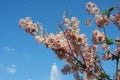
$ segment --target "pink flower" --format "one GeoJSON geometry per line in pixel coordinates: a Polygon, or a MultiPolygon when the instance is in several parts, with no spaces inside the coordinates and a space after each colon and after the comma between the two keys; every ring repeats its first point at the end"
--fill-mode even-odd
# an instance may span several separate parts
{"type": "Polygon", "coordinates": [[[108,60],[112,58],[112,54],[110,54],[106,53],[103,57],[103,59],[108,60]]]}
{"type": "Polygon", "coordinates": [[[72,19],[64,18],[64,26],[74,34],[79,34],[80,29],[79,28],[80,21],[75,17],[70,18],[72,19]]]}
{"type": "Polygon", "coordinates": [[[116,50],[115,48],[115,53],[116,55],[120,54],[120,47],[119,46],[116,50]]]}
{"type": "Polygon", "coordinates": [[[90,49],[91,54],[95,54],[98,49],[98,46],[94,44],[94,45],[91,46],[90,49]]]}
{"type": "Polygon", "coordinates": [[[77,36],[76,44],[80,45],[84,45],[87,41],[86,35],[82,34],[77,36]]]}
{"type": "Polygon", "coordinates": [[[105,34],[102,32],[97,31],[99,30],[94,30],[92,36],[93,43],[99,43],[103,41],[104,39],[105,41],[105,34]]]}
{"type": "Polygon", "coordinates": [[[85,23],[87,26],[91,26],[92,22],[92,19],[88,19],[85,23]]]}
{"type": "Polygon", "coordinates": [[[42,36],[35,36],[36,41],[39,43],[44,43],[45,38],[42,36]]]}
{"type": "Polygon", "coordinates": [[[103,50],[109,50],[109,46],[107,44],[103,43],[101,47],[102,47],[103,50]]]}
{"type": "Polygon", "coordinates": [[[68,65],[65,65],[63,69],[61,70],[63,74],[66,74],[71,73],[71,69],[70,65],[66,64],[68,65]]]}
{"type": "Polygon", "coordinates": [[[111,19],[113,22],[118,28],[120,31],[120,14],[115,14],[115,16],[112,16],[111,19]]]}
{"type": "Polygon", "coordinates": [[[106,16],[102,15],[98,15],[96,18],[96,24],[98,27],[99,28],[103,28],[103,27],[108,25],[109,23],[109,18],[106,16]]]}
{"type": "Polygon", "coordinates": [[[119,48],[120,46],[120,38],[118,36],[115,41],[115,43],[119,48]]]}
{"type": "Polygon", "coordinates": [[[100,11],[96,4],[95,4],[92,2],[87,2],[86,4],[86,8],[89,14],[94,14],[95,15],[99,13],[100,11]]]}
{"type": "Polygon", "coordinates": [[[21,19],[19,22],[19,26],[25,30],[27,32],[33,35],[36,35],[37,31],[38,33],[38,28],[36,23],[33,23],[31,19],[28,17],[24,18],[26,19],[21,19]]]}
{"type": "Polygon", "coordinates": [[[19,25],[22,29],[24,27],[24,23],[25,23],[24,19],[22,19],[19,21],[19,25]]]}
{"type": "Polygon", "coordinates": [[[87,2],[86,4],[86,8],[90,8],[95,7],[95,4],[92,2],[87,2]]]}

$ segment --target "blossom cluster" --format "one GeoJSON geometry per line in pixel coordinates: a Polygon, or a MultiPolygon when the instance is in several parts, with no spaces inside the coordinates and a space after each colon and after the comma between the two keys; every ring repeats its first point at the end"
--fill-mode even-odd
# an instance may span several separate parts
{"type": "Polygon", "coordinates": [[[95,15],[99,13],[100,11],[100,10],[95,3],[91,2],[87,2],[86,7],[87,10],[89,14],[94,14],[95,15]]]}
{"type": "MultiPolygon", "coordinates": [[[[117,26],[120,31],[120,13],[116,13],[115,15],[111,15],[109,10],[109,13],[106,12],[104,13],[108,15],[101,14],[100,11],[100,10],[95,3],[91,2],[87,2],[86,7],[87,12],[90,14],[96,15],[95,16],[95,18],[96,24],[98,28],[103,28],[103,27],[108,25],[110,22],[111,21],[117,26]]],[[[90,26],[92,21],[91,19],[90,19],[86,21],[88,26],[90,26]]]]}
{"type": "Polygon", "coordinates": [[[33,35],[35,35],[37,32],[38,31],[37,24],[32,22],[32,20],[28,17],[24,18],[26,19],[21,19],[19,22],[19,26],[24,29],[25,29],[25,31],[33,35]]]}
{"type": "Polygon", "coordinates": [[[119,13],[115,14],[115,15],[111,17],[111,19],[113,22],[118,28],[120,31],[120,14],[119,13]]]}
{"type": "Polygon", "coordinates": [[[97,31],[99,30],[94,30],[92,36],[92,40],[94,44],[96,43],[100,43],[104,41],[106,36],[105,37],[105,33],[103,32],[97,31]]]}
{"type": "MultiPolygon", "coordinates": [[[[79,72],[82,73],[84,73],[86,76],[86,80],[92,80],[97,77],[99,80],[103,80],[107,77],[103,75],[105,74],[105,73],[103,69],[99,63],[100,63],[100,60],[98,52],[97,52],[99,48],[99,44],[102,44],[100,45],[102,49],[103,50],[107,52],[101,57],[105,60],[116,59],[120,54],[120,40],[118,37],[113,43],[112,39],[111,39],[107,37],[105,32],[99,31],[99,28],[103,28],[102,29],[110,23],[110,19],[120,30],[120,14],[116,14],[113,16],[110,15],[110,17],[106,15],[100,14],[100,10],[95,3],[91,2],[89,2],[86,4],[86,8],[89,14],[91,14],[95,15],[95,17],[94,19],[98,28],[98,29],[93,30],[92,37],[92,43],[90,46],[87,41],[88,40],[86,35],[84,34],[80,34],[80,22],[76,17],[68,18],[64,15],[63,18],[63,23],[58,26],[61,30],[57,34],[49,33],[45,33],[43,28],[41,24],[40,26],[39,23],[33,23],[33,21],[28,17],[25,18],[20,20],[19,23],[20,28],[24,29],[27,32],[33,35],[38,43],[42,43],[43,44],[48,48],[52,49],[60,60],[64,60],[66,63],[62,70],[63,74],[68,74],[73,73],[76,79],[76,80],[80,80],[79,72]],[[113,44],[117,45],[117,46],[115,50],[113,54],[110,49],[110,45],[113,44]]],[[[91,24],[92,20],[90,20],[86,23],[89,25],[91,24]]]]}
{"type": "MultiPolygon", "coordinates": [[[[43,29],[41,25],[39,28],[38,24],[35,28],[33,25],[38,23],[33,23],[31,19],[27,17],[25,19],[21,19],[19,22],[19,26],[29,33],[32,34],[34,34],[36,40],[39,44],[40,43],[47,45],[45,46],[53,50],[59,59],[62,59],[66,61],[66,62],[69,66],[64,67],[62,71],[64,74],[69,73],[73,73],[77,71],[78,72],[83,72],[87,75],[87,79],[88,77],[91,78],[96,76],[90,72],[100,73],[99,74],[101,73],[100,68],[95,62],[97,62],[96,56],[96,52],[98,48],[98,46],[97,45],[93,45],[89,47],[89,45],[87,43],[87,38],[85,34],[79,34],[80,28],[79,30],[79,25],[80,21],[75,17],[73,17],[70,19],[66,17],[63,18],[63,26],[59,26],[62,28],[62,27],[66,27],[67,28],[63,31],[58,32],[60,33],[55,34],[51,33],[46,35],[43,34],[43,29]],[[31,31],[33,28],[33,26],[35,30],[31,31]],[[97,70],[94,68],[98,67],[97,70]],[[78,55],[78,59],[77,57],[78,55]]],[[[96,34],[95,31],[93,35],[94,40],[98,41],[102,41],[104,38],[104,34],[97,31],[96,30],[96,34]]]]}
{"type": "Polygon", "coordinates": [[[103,27],[108,25],[109,23],[109,18],[105,15],[100,15],[102,14],[96,16],[96,24],[98,27],[99,28],[103,28],[103,27]]]}
{"type": "MultiPolygon", "coordinates": [[[[100,14],[100,10],[95,3],[91,2],[87,2],[86,5],[86,9],[89,14],[91,14],[95,15],[96,24],[99,28],[103,28],[105,26],[109,24],[109,19],[106,15],[102,15],[100,14]]],[[[90,26],[92,21],[90,18],[88,21],[87,19],[87,25],[90,26]]]]}

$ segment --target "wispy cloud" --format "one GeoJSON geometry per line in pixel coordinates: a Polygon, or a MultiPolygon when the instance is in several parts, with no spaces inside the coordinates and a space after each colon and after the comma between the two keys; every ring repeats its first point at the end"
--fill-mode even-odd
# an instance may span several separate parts
{"type": "Polygon", "coordinates": [[[0,69],[3,69],[3,64],[0,64],[0,69]]]}
{"type": "Polygon", "coordinates": [[[30,78],[28,78],[28,80],[33,80],[30,78]]]}
{"type": "Polygon", "coordinates": [[[6,69],[9,74],[15,74],[16,72],[16,65],[12,64],[14,65],[9,65],[11,66],[7,67],[7,69],[6,69]]]}
{"type": "Polygon", "coordinates": [[[52,67],[51,73],[50,80],[60,80],[60,77],[58,69],[56,65],[56,64],[55,62],[52,66],[52,67]]]}
{"type": "Polygon", "coordinates": [[[2,50],[9,51],[15,51],[15,48],[10,47],[6,46],[2,48],[4,49],[2,50]]]}

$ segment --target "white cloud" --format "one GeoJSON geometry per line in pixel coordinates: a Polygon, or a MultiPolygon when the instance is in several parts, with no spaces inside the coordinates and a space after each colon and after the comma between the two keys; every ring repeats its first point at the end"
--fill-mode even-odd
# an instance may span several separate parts
{"type": "Polygon", "coordinates": [[[15,48],[10,47],[6,46],[3,48],[3,50],[8,51],[15,51],[15,48]]]}
{"type": "Polygon", "coordinates": [[[28,80],[31,80],[31,78],[28,78],[28,80]]]}
{"type": "Polygon", "coordinates": [[[9,65],[11,66],[7,67],[7,72],[10,74],[15,74],[16,72],[16,65],[12,64],[14,65],[9,65]]]}
{"type": "Polygon", "coordinates": [[[0,64],[0,69],[3,69],[3,64],[0,64]]]}
{"type": "Polygon", "coordinates": [[[56,63],[55,62],[52,66],[51,74],[50,79],[51,80],[60,80],[60,77],[57,66],[56,67],[56,63]]]}

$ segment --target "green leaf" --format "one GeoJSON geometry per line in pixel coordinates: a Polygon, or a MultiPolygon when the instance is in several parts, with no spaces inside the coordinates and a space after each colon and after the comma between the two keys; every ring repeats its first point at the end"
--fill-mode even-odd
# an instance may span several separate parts
{"type": "Polygon", "coordinates": [[[107,15],[108,19],[110,17],[110,13],[108,13],[107,15]]]}
{"type": "Polygon", "coordinates": [[[103,12],[100,14],[105,15],[107,14],[107,12],[103,12]]]}
{"type": "Polygon", "coordinates": [[[114,5],[113,7],[109,8],[109,12],[110,12],[114,10],[114,5]]]}
{"type": "Polygon", "coordinates": [[[111,76],[105,73],[103,73],[104,78],[109,78],[111,76]]]}
{"type": "Polygon", "coordinates": [[[106,12],[108,15],[109,11],[109,10],[110,9],[106,8],[106,12]]]}
{"type": "Polygon", "coordinates": [[[110,45],[115,43],[113,41],[111,38],[107,37],[106,36],[105,42],[106,40],[106,44],[110,45]]]}

